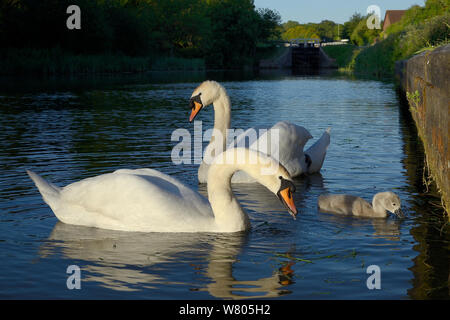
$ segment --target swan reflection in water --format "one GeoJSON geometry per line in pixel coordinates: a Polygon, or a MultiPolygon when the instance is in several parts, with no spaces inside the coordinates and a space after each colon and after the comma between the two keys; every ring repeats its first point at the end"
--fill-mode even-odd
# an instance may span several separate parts
{"type": "Polygon", "coordinates": [[[293,272],[288,263],[273,271],[272,275],[254,280],[236,280],[233,274],[239,254],[248,237],[248,233],[243,232],[227,234],[197,233],[144,233],[115,231],[71,225],[57,222],[47,241],[40,249],[39,253],[41,258],[60,252],[67,258],[76,261],[83,261],[80,265],[82,272],[82,282],[95,282],[106,288],[121,291],[136,291],[146,289],[156,289],[164,284],[175,285],[179,284],[189,287],[194,291],[208,291],[213,297],[237,299],[269,297],[277,297],[291,292],[284,288],[291,283],[293,272]],[[184,274],[179,278],[192,280],[176,282],[165,278],[164,272],[169,264],[171,276],[177,270],[182,270],[184,274]],[[198,280],[198,273],[208,279],[198,280]],[[185,267],[185,263],[189,263],[190,270],[185,267]]]}

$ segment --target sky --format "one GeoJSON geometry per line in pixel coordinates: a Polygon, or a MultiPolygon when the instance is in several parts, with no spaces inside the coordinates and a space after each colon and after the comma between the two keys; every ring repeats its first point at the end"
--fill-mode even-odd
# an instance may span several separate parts
{"type": "Polygon", "coordinates": [[[376,5],[380,8],[381,14],[381,19],[384,19],[385,10],[396,10],[407,9],[415,4],[422,6],[424,5],[425,0],[254,0],[254,3],[257,8],[267,8],[275,10],[279,12],[283,22],[290,20],[297,21],[301,23],[315,22],[316,23],[326,19],[331,20],[337,23],[343,23],[349,20],[353,13],[358,12],[364,15],[367,14],[367,8],[371,5],[376,5]]]}

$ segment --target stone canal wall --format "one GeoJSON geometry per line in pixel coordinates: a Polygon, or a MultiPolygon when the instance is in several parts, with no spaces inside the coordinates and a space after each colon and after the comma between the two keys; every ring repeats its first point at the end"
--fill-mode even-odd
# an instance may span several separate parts
{"type": "Polygon", "coordinates": [[[292,47],[286,47],[284,51],[280,56],[270,59],[266,59],[260,60],[259,65],[259,69],[295,69],[296,65],[304,64],[304,67],[315,69],[324,68],[337,68],[335,60],[331,58],[324,52],[322,48],[309,48],[305,49],[292,47]],[[312,59],[308,56],[312,55],[312,59]],[[308,53],[308,50],[313,51],[308,53]],[[301,51],[305,50],[305,52],[301,51]]]}
{"type": "Polygon", "coordinates": [[[440,191],[447,213],[449,213],[450,205],[449,166],[450,168],[449,149],[449,95],[450,85],[449,81],[450,77],[450,44],[431,51],[424,52],[409,59],[397,62],[396,67],[396,75],[399,81],[402,89],[407,97],[411,113],[417,126],[419,135],[423,143],[429,168],[433,177],[440,191]]]}

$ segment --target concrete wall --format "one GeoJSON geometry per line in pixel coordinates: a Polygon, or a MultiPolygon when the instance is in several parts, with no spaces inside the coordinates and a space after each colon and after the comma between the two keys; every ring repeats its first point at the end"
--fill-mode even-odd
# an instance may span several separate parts
{"type": "Polygon", "coordinates": [[[323,68],[333,68],[337,69],[338,67],[335,59],[329,57],[322,48],[321,46],[320,49],[320,53],[319,51],[320,57],[320,67],[323,68]]]}
{"type": "Polygon", "coordinates": [[[284,51],[281,55],[277,57],[272,59],[268,59],[260,60],[259,67],[262,69],[278,69],[291,68],[292,66],[292,48],[290,47],[286,47],[284,51]]]}
{"type": "Polygon", "coordinates": [[[407,60],[397,62],[396,67],[396,75],[400,82],[402,89],[407,93],[413,94],[417,91],[417,98],[408,99],[411,113],[416,123],[420,137],[424,145],[427,161],[434,179],[440,191],[448,213],[450,208],[450,197],[449,174],[450,163],[449,154],[449,113],[450,103],[449,94],[450,86],[449,82],[450,76],[450,44],[431,51],[428,51],[415,56],[407,60]]]}
{"type": "MultiPolygon", "coordinates": [[[[286,47],[284,52],[279,56],[275,58],[271,59],[266,59],[260,60],[259,65],[259,69],[291,69],[293,66],[293,47],[286,47]]],[[[337,68],[337,63],[336,65],[335,59],[330,58],[320,47],[319,52],[319,58],[320,68],[337,68]]]]}

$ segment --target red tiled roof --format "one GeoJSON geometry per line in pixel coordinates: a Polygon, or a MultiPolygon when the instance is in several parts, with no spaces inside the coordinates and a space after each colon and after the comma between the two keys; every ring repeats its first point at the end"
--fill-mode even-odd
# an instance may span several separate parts
{"type": "Polygon", "coordinates": [[[406,11],[407,10],[386,10],[385,16],[383,24],[383,31],[385,31],[390,25],[399,21],[402,17],[406,11]]]}

